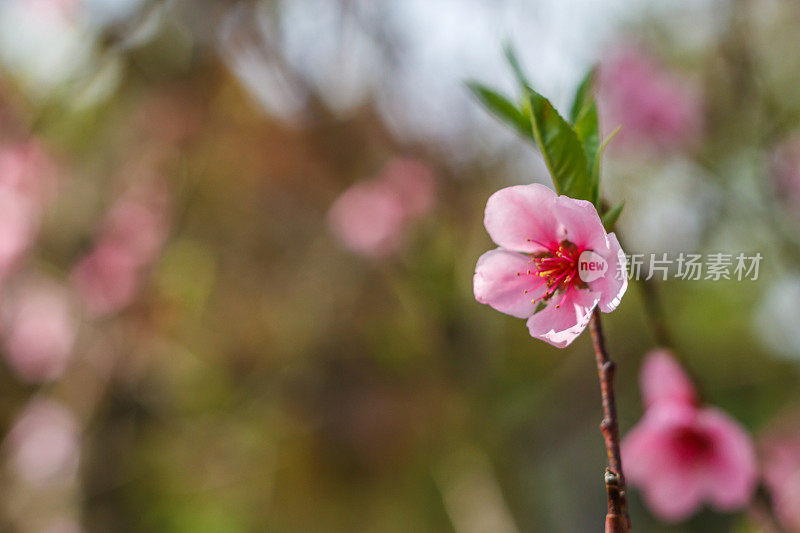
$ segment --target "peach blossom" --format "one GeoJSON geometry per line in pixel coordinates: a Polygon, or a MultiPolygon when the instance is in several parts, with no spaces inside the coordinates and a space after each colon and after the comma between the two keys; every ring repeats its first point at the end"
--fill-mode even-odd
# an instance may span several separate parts
{"type": "Polygon", "coordinates": [[[750,437],[742,426],[727,414],[715,407],[702,407],[697,404],[697,395],[688,377],[671,354],[665,350],[655,350],[646,357],[641,374],[642,393],[646,407],[645,414],[635,427],[623,438],[622,449],[623,468],[630,485],[641,488],[646,503],[653,513],[661,519],[670,522],[680,521],[695,513],[706,502],[719,511],[733,511],[746,506],[752,497],[758,479],[754,447],[750,437]]]}
{"type": "Polygon", "coordinates": [[[77,421],[72,413],[64,406],[56,401],[44,398],[34,398],[23,410],[17,418],[5,442],[6,450],[13,468],[21,479],[34,486],[41,486],[56,483],[68,483],[74,480],[77,471],[80,453],[79,429],[77,421]]]}
{"type": "Polygon", "coordinates": [[[800,427],[797,416],[786,420],[787,424],[782,424],[767,431],[759,441],[759,449],[761,453],[764,482],[769,491],[773,507],[776,515],[787,530],[794,532],[800,532],[800,427]]]}
{"type": "Polygon", "coordinates": [[[622,129],[613,146],[645,146],[662,150],[669,150],[682,147],[694,141],[702,131],[702,104],[697,90],[676,74],[667,70],[651,57],[642,51],[630,45],[613,50],[600,65],[598,77],[598,97],[602,123],[605,129],[610,130],[621,124],[622,129]]]}
{"type": "Polygon", "coordinates": [[[401,249],[405,241],[410,224],[428,212],[433,205],[435,192],[435,181],[433,173],[425,163],[411,159],[396,159],[389,162],[377,178],[356,183],[340,195],[333,204],[328,214],[328,224],[333,235],[343,247],[353,252],[372,258],[382,258],[397,252],[401,249]]]}
{"type": "Polygon", "coordinates": [[[134,301],[143,283],[145,271],[156,261],[166,239],[168,230],[167,209],[168,203],[165,191],[158,187],[154,186],[130,192],[112,205],[101,229],[95,247],[74,266],[71,276],[72,280],[83,300],[87,310],[91,315],[98,316],[119,312],[134,301]]]}
{"type": "Polygon", "coordinates": [[[11,144],[0,146],[0,279],[8,276],[18,265],[35,240],[43,210],[56,193],[56,168],[36,141],[22,143],[11,144]]]}
{"type": "Polygon", "coordinates": [[[132,303],[138,292],[140,285],[138,265],[133,255],[121,248],[111,245],[101,244],[85,257],[73,268],[71,276],[73,283],[81,296],[89,314],[96,316],[100,316],[118,312],[132,303]]]}
{"type": "Polygon", "coordinates": [[[477,262],[473,281],[476,300],[504,313],[520,318],[525,318],[531,335],[560,348],[568,346],[586,327],[596,305],[603,312],[611,312],[618,306],[627,288],[624,254],[614,233],[607,234],[594,206],[590,202],[557,195],[545,185],[533,184],[505,188],[493,194],[488,200],[485,215],[485,226],[490,236],[499,247],[483,254],[477,262]],[[584,281],[579,270],[579,261],[584,253],[591,253],[607,266],[605,273],[597,279],[584,281]]]}
{"type": "Polygon", "coordinates": [[[30,282],[5,299],[2,310],[2,342],[5,356],[13,370],[20,379],[27,382],[42,382],[56,380],[66,371],[77,334],[78,322],[74,314],[66,289],[50,281],[40,280],[34,284],[30,282]]]}

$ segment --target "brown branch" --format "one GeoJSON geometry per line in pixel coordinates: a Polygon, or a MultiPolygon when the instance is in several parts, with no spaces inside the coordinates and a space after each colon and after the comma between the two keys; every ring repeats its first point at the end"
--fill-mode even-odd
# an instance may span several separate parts
{"type": "Polygon", "coordinates": [[[608,509],[605,528],[605,533],[628,533],[631,529],[627,509],[626,488],[621,459],[620,448],[620,440],[613,380],[614,378],[615,364],[610,359],[606,350],[599,309],[595,308],[590,323],[590,327],[596,358],[602,398],[603,418],[600,427],[603,434],[606,446],[608,459],[608,467],[605,474],[605,480],[608,502],[608,509]]]}

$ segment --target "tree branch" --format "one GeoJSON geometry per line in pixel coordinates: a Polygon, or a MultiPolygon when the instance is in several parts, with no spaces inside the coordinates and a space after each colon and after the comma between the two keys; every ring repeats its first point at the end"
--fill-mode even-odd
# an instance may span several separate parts
{"type": "Polygon", "coordinates": [[[654,280],[641,279],[639,283],[647,317],[657,344],[663,347],[672,349],[676,348],[674,347],[667,323],[664,317],[660,300],[660,296],[654,280]]]}
{"type": "Polygon", "coordinates": [[[614,379],[615,363],[610,360],[606,350],[599,309],[595,307],[590,323],[590,327],[596,358],[602,398],[603,418],[600,427],[603,434],[606,446],[608,459],[608,467],[605,474],[605,480],[608,502],[605,533],[626,533],[630,531],[630,522],[627,511],[626,486],[622,467],[620,449],[620,440],[613,379],[614,379]]]}

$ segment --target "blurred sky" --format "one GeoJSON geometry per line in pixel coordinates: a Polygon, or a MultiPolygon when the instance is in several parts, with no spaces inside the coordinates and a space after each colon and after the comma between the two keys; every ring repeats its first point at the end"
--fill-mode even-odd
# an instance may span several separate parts
{"type": "MultiPolygon", "coordinates": [[[[680,25],[685,46],[702,45],[714,29],[712,8],[721,3],[710,0],[686,0],[666,3],[650,0],[543,0],[524,2],[504,0],[447,0],[365,1],[298,0],[282,2],[280,23],[276,24],[266,3],[256,9],[263,39],[279,46],[294,69],[322,94],[329,105],[343,115],[356,108],[371,94],[387,123],[401,139],[441,143],[457,160],[465,147],[506,145],[513,136],[498,125],[489,125],[491,135],[487,137],[485,127],[493,122],[463,89],[463,81],[470,79],[484,80],[512,93],[514,85],[500,49],[506,40],[511,40],[537,89],[551,97],[557,105],[564,106],[578,82],[626,23],[667,10],[680,25]]],[[[294,120],[302,99],[294,87],[270,72],[271,66],[259,61],[254,50],[245,48],[229,55],[231,65],[258,100],[271,113],[294,120]]],[[[221,27],[222,42],[229,42],[239,26],[231,19],[221,27]]]]}
{"type": "MultiPolygon", "coordinates": [[[[683,46],[702,45],[714,31],[713,9],[722,2],[711,0],[685,0],[666,3],[650,0],[406,0],[285,0],[277,2],[242,2],[217,20],[215,30],[223,57],[257,101],[269,113],[300,125],[306,95],[285,73],[288,68],[323,97],[333,110],[343,115],[356,110],[371,97],[388,125],[400,140],[437,143],[455,160],[475,158],[464,149],[484,148],[490,156],[497,147],[507,147],[513,136],[487,116],[462,88],[465,79],[483,80],[511,92],[514,84],[502,57],[502,43],[512,41],[536,88],[563,107],[578,81],[627,23],[667,12],[679,27],[683,46]],[[255,26],[255,36],[243,37],[242,25],[255,26]]],[[[142,0],[37,0],[30,2],[3,2],[0,6],[0,57],[8,70],[27,80],[30,92],[40,95],[60,87],[65,80],[83,83],[108,98],[122,78],[112,54],[95,52],[103,28],[118,26],[144,8],[151,15],[134,19],[142,21],[121,47],[131,46],[153,34],[160,8],[184,12],[213,8],[211,2],[146,2],[142,0]]],[[[194,31],[194,39],[200,39],[204,31],[194,31]]]]}

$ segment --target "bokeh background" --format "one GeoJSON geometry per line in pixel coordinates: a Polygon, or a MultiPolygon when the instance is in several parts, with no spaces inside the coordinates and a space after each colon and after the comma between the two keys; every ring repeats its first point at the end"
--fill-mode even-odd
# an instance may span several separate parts
{"type": "MultiPolygon", "coordinates": [[[[758,281],[670,281],[631,286],[618,311],[604,317],[609,349],[618,364],[618,400],[623,434],[642,416],[637,376],[642,356],[658,342],[655,316],[706,399],[729,412],[758,440],[800,408],[800,90],[800,4],[787,0],[676,1],[508,0],[1,0],[0,11],[0,425],[3,437],[0,477],[0,530],[25,532],[154,531],[176,532],[317,531],[591,532],[600,530],[605,508],[599,390],[588,334],[563,351],[530,338],[522,322],[476,303],[471,292],[475,260],[492,245],[481,223],[488,195],[510,184],[550,181],[539,153],[484,111],[463,84],[473,78],[515,94],[514,79],[503,59],[502,44],[511,41],[535,87],[564,109],[588,68],[600,63],[598,95],[606,131],[624,125],[604,164],[603,197],[627,203],[617,227],[627,252],[762,253],[758,281]]],[[[673,526],[654,519],[633,489],[630,513],[637,531],[762,531],[756,512],[702,513],[673,526]]]]}

